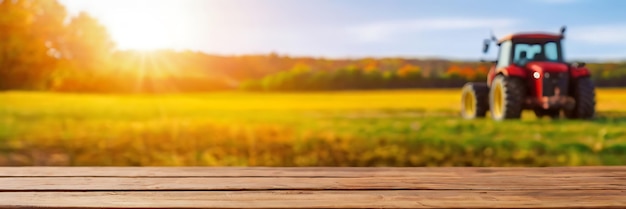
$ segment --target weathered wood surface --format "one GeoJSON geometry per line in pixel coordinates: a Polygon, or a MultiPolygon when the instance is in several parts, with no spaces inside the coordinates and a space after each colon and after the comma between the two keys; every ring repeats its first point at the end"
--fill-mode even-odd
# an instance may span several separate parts
{"type": "Polygon", "coordinates": [[[626,208],[626,167],[488,168],[193,168],[177,168],[97,167],[8,167],[0,169],[0,208],[241,208],[626,208]]]}

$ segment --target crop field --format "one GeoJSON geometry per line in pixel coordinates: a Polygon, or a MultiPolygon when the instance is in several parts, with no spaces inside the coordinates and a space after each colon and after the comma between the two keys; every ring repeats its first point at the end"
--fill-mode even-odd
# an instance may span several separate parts
{"type": "Polygon", "coordinates": [[[60,94],[54,93],[0,92],[0,165],[137,166],[557,166],[590,165],[626,165],[626,89],[598,89],[597,119],[590,121],[537,119],[531,111],[525,112],[522,120],[497,122],[486,119],[464,120],[459,117],[460,89],[444,90],[355,91],[308,93],[259,93],[229,92],[197,94],[145,95],[60,94]]]}

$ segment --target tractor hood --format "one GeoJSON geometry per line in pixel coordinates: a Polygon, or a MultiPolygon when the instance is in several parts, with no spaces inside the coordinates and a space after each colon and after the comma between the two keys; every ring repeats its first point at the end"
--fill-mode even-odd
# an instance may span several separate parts
{"type": "Polygon", "coordinates": [[[568,71],[568,65],[564,63],[552,62],[540,62],[534,61],[536,62],[529,62],[525,67],[532,72],[537,72],[542,74],[545,73],[563,73],[568,71]]]}

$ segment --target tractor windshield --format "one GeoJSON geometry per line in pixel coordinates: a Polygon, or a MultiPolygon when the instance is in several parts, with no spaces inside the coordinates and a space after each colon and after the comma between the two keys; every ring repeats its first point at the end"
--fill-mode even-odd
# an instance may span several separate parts
{"type": "Polygon", "coordinates": [[[513,60],[515,64],[522,66],[526,65],[528,62],[535,61],[561,62],[562,62],[562,57],[561,53],[560,42],[550,41],[551,42],[539,43],[518,43],[514,44],[514,49],[513,60]]]}

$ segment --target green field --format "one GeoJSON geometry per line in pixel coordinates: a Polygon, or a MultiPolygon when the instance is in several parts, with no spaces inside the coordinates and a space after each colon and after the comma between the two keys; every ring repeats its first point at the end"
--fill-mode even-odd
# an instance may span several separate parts
{"type": "Polygon", "coordinates": [[[626,89],[598,89],[598,115],[595,121],[581,121],[536,119],[531,112],[526,112],[522,121],[463,120],[459,116],[459,90],[449,90],[420,90],[313,93],[255,93],[233,92],[174,95],[96,95],[14,92],[0,93],[0,165],[153,166],[402,166],[551,166],[574,165],[626,165],[626,89]]]}

